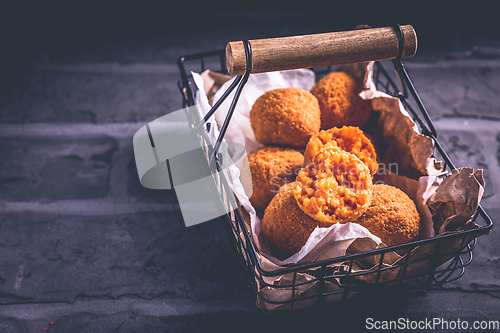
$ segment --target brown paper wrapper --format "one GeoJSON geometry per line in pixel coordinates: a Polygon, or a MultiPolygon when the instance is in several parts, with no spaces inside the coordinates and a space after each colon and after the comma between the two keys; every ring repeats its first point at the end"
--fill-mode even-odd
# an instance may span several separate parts
{"type": "Polygon", "coordinates": [[[485,184],[483,177],[482,170],[475,171],[471,168],[460,168],[452,171],[452,174],[445,178],[442,183],[436,190],[429,199],[428,205],[433,217],[436,234],[442,234],[448,231],[456,230],[462,226],[475,212],[478,206],[483,193],[485,184]]]}

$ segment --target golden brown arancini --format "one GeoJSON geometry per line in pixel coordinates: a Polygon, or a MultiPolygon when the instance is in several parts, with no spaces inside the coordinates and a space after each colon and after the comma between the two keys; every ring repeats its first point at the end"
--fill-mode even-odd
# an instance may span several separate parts
{"type": "Polygon", "coordinates": [[[334,127],[328,130],[323,130],[310,138],[304,153],[305,165],[313,163],[314,157],[320,150],[320,149],[329,144],[335,145],[346,151],[355,155],[363,162],[366,164],[373,176],[378,169],[377,156],[373,145],[368,137],[357,127],[349,127],[345,126],[341,128],[334,127]]]}
{"type": "Polygon", "coordinates": [[[321,112],[321,129],[329,129],[333,127],[348,126],[356,126],[363,127],[370,117],[372,110],[371,105],[371,101],[363,100],[359,95],[363,88],[362,83],[349,74],[339,71],[335,71],[327,75],[321,79],[312,87],[311,92],[318,100],[321,112]]]}
{"type": "Polygon", "coordinates": [[[251,173],[253,192],[250,201],[255,208],[263,209],[267,206],[283,184],[291,182],[295,180],[298,170],[303,167],[304,159],[303,155],[299,152],[290,148],[276,147],[271,147],[267,146],[253,151],[248,154],[248,161],[251,173]]]}
{"type": "Polygon", "coordinates": [[[283,88],[268,91],[259,97],[255,102],[250,111],[250,122],[257,141],[267,145],[282,145],[297,148],[304,148],[311,136],[319,132],[321,124],[319,104],[316,98],[310,92],[295,88],[283,88]]]}
{"type": "Polygon", "coordinates": [[[262,229],[265,236],[277,247],[288,256],[295,254],[303,247],[312,231],[318,226],[322,226],[322,224],[305,214],[298,206],[293,193],[295,183],[289,183],[282,186],[279,191],[265,210],[262,222],[262,229]]]}
{"type": "Polygon", "coordinates": [[[379,237],[385,245],[391,246],[402,244],[417,240],[419,235],[420,225],[420,217],[414,202],[401,190],[393,186],[382,184],[373,185],[373,194],[372,203],[366,211],[356,222],[365,227],[373,234],[379,237]]]}
{"type": "Polygon", "coordinates": [[[308,165],[299,171],[294,191],[295,197],[299,206],[306,214],[319,221],[327,223],[342,223],[354,221],[364,213],[371,203],[372,189],[372,179],[369,168],[354,155],[333,146],[328,146],[321,149],[314,159],[314,164],[308,165]]]}

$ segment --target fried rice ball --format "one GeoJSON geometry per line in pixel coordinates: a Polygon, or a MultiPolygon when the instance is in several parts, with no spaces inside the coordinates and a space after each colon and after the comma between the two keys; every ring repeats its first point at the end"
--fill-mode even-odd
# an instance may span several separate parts
{"type": "Polygon", "coordinates": [[[354,221],[364,213],[371,203],[372,191],[372,179],[369,168],[354,155],[333,146],[326,146],[314,158],[314,164],[308,165],[299,171],[295,188],[294,194],[299,206],[306,214],[319,221],[332,224],[354,221]]]}
{"type": "Polygon", "coordinates": [[[373,177],[378,169],[377,156],[373,145],[368,137],[357,127],[349,127],[345,126],[341,128],[334,127],[334,128],[327,130],[323,130],[311,137],[307,145],[304,155],[306,165],[312,163],[315,155],[326,145],[334,145],[346,151],[355,155],[368,166],[373,177]]]}
{"type": "Polygon", "coordinates": [[[318,100],[321,111],[321,129],[325,130],[333,127],[348,126],[356,126],[360,127],[364,126],[370,117],[372,110],[370,101],[363,100],[359,95],[363,88],[362,83],[349,74],[341,71],[335,71],[327,75],[321,79],[312,87],[311,92],[318,100]]]}
{"type": "Polygon", "coordinates": [[[296,184],[294,183],[289,183],[282,186],[279,191],[265,210],[262,222],[262,229],[265,236],[277,247],[288,256],[295,254],[304,246],[309,236],[317,226],[324,226],[303,212],[298,206],[294,196],[293,190],[296,184]]]}
{"type": "Polygon", "coordinates": [[[297,148],[304,148],[311,136],[318,133],[321,125],[320,110],[317,99],[310,92],[297,88],[283,88],[268,91],[259,97],[255,102],[250,111],[250,122],[257,141],[266,145],[282,145],[297,148]]]}
{"type": "Polygon", "coordinates": [[[303,155],[299,152],[290,148],[276,147],[267,146],[250,152],[247,157],[250,168],[252,181],[253,192],[249,200],[255,208],[263,209],[268,205],[283,184],[291,182],[295,180],[298,170],[303,167],[304,159],[303,155]]]}
{"type": "Polygon", "coordinates": [[[365,227],[373,234],[379,237],[383,243],[389,246],[398,245],[418,240],[420,225],[420,217],[414,202],[401,190],[393,186],[382,184],[377,184],[373,186],[373,194],[372,203],[366,211],[356,222],[365,227]]]}

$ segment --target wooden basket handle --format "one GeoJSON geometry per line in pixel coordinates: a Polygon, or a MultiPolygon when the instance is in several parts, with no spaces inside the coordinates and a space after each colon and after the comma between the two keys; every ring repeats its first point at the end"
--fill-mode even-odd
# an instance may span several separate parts
{"type": "MultiPolygon", "coordinates": [[[[375,28],[297,36],[265,39],[249,40],[252,52],[252,73],[259,73],[293,69],[317,67],[353,63],[364,61],[376,61],[396,58],[399,49],[397,35],[392,27],[375,28]]],[[[246,60],[243,41],[228,42],[226,49],[226,66],[230,75],[241,75],[245,73],[246,67],[246,60]]],[[[417,45],[417,39],[415,31],[410,24],[401,26],[404,37],[404,45],[402,57],[411,57],[416,53],[417,45]]]]}

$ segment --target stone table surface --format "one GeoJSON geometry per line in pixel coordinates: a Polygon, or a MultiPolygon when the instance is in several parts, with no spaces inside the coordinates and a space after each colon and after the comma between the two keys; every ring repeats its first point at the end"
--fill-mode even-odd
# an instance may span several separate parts
{"type": "MultiPolygon", "coordinates": [[[[405,288],[367,291],[344,304],[290,314],[265,315],[255,305],[255,296],[220,219],[185,228],[174,191],[149,190],[140,186],[133,156],[132,137],[145,123],[181,107],[176,60],[181,55],[224,48],[226,41],[351,29],[358,24],[388,25],[394,20],[415,25],[419,39],[419,52],[404,63],[434,121],[442,144],[456,165],[483,169],[487,184],[482,204],[495,222],[500,213],[500,39],[478,25],[472,31],[450,19],[451,26],[421,19],[414,15],[381,10],[337,11],[207,11],[148,7],[137,12],[131,8],[121,11],[104,10],[102,15],[93,15],[82,7],[85,21],[75,14],[60,17],[54,14],[45,21],[32,14],[23,18],[15,35],[2,33],[6,45],[0,57],[0,332],[244,332],[364,331],[366,319],[385,320],[404,318],[419,320],[438,318],[467,321],[500,321],[500,230],[496,225],[490,235],[479,238],[472,263],[460,280],[429,291],[411,292],[405,288]]],[[[39,8],[42,17],[49,11],[39,8]]]]}

